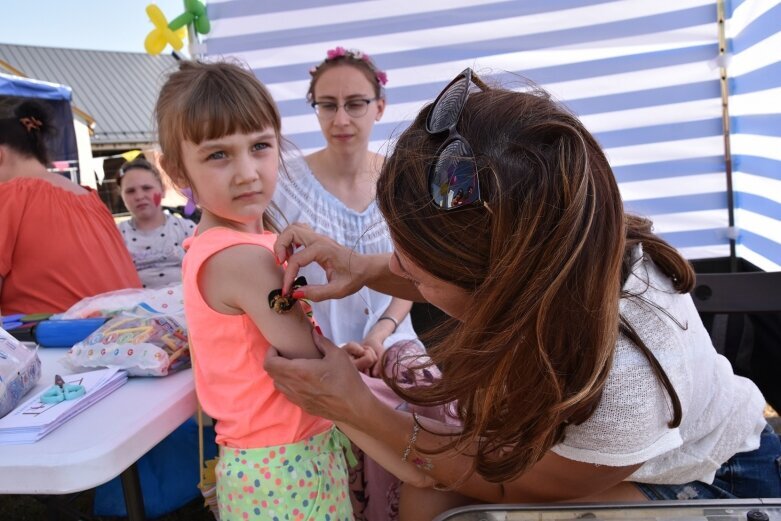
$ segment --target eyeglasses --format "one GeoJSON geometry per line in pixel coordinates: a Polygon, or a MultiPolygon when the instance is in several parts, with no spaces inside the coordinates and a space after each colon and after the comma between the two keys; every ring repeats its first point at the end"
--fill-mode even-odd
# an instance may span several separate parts
{"type": "Polygon", "coordinates": [[[485,91],[487,87],[468,67],[443,89],[434,102],[426,120],[426,131],[433,136],[448,130],[448,136],[436,153],[435,159],[429,170],[428,179],[432,199],[435,205],[443,210],[451,210],[475,203],[482,203],[474,153],[466,139],[457,132],[456,128],[468,97],[470,84],[473,83],[485,91]]]}
{"type": "Polygon", "coordinates": [[[377,100],[379,98],[372,98],[370,99],[352,99],[347,101],[341,105],[330,101],[314,102],[311,104],[315,111],[318,117],[325,119],[331,119],[335,117],[340,107],[343,107],[346,113],[353,118],[359,118],[365,115],[368,111],[368,107],[370,103],[377,100]]]}

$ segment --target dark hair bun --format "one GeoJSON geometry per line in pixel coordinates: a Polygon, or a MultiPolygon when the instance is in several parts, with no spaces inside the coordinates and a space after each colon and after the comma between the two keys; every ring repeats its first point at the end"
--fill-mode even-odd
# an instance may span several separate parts
{"type": "Polygon", "coordinates": [[[15,116],[20,120],[24,118],[34,119],[42,123],[39,129],[39,133],[44,136],[51,134],[54,130],[51,123],[52,119],[51,110],[45,105],[37,101],[24,101],[16,107],[14,111],[15,116]]]}

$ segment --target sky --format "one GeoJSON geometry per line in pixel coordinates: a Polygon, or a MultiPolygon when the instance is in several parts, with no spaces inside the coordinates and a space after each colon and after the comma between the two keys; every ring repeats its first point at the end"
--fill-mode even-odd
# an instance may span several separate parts
{"type": "MultiPolygon", "coordinates": [[[[144,40],[153,27],[146,14],[145,7],[152,2],[158,5],[169,21],[183,12],[183,0],[0,0],[0,43],[67,48],[135,52],[144,52],[144,40]]],[[[170,45],[164,52],[170,52],[170,45]]]]}

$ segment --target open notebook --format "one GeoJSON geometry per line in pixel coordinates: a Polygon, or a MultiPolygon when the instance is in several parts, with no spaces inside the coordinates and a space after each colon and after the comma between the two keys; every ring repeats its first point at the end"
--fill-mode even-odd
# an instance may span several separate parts
{"type": "Polygon", "coordinates": [[[117,368],[108,368],[75,374],[62,375],[65,383],[83,385],[86,392],[82,397],[53,404],[46,404],[41,402],[41,397],[49,388],[45,388],[17,407],[0,420],[0,444],[19,444],[32,443],[39,440],[64,423],[127,382],[127,372],[117,368]]]}

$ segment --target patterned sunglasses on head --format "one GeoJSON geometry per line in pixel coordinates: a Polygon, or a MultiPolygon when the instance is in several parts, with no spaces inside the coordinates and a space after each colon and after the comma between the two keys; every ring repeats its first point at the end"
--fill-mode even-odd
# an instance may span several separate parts
{"type": "Polygon", "coordinates": [[[458,75],[438,96],[434,102],[426,120],[426,131],[434,136],[447,130],[448,136],[437,152],[429,171],[428,178],[432,200],[437,207],[443,210],[452,210],[474,204],[483,204],[481,197],[475,157],[471,147],[465,138],[459,134],[456,128],[468,97],[470,85],[473,83],[483,90],[489,89],[468,67],[458,75]]]}

